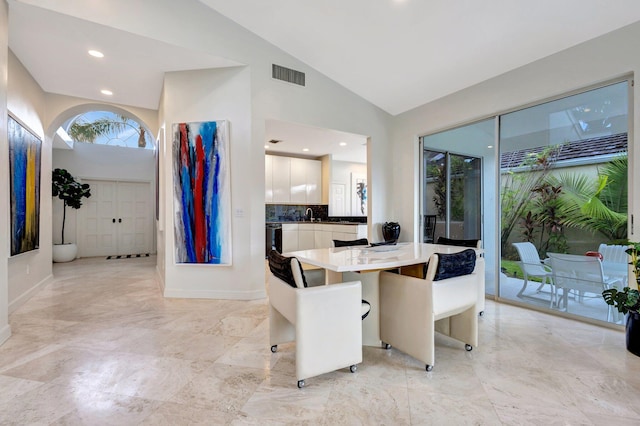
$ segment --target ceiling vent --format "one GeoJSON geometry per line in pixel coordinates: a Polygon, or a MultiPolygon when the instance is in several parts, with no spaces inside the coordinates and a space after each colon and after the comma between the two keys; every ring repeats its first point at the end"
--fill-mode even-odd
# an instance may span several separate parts
{"type": "Polygon", "coordinates": [[[305,87],[305,73],[291,69],[287,68],[274,64],[272,64],[272,78],[276,79],[305,87]]]}

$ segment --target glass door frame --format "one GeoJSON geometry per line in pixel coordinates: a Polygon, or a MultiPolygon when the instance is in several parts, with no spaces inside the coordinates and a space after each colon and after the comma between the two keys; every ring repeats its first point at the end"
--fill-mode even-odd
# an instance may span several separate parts
{"type": "MultiPolygon", "coordinates": [[[[453,151],[448,151],[424,146],[424,138],[420,137],[421,153],[420,178],[420,215],[419,222],[422,230],[424,226],[424,216],[428,213],[425,211],[426,205],[426,198],[425,151],[443,154],[445,158],[446,170],[445,180],[447,183],[447,187],[445,199],[445,237],[450,237],[452,216],[451,218],[451,187],[452,171],[451,169],[452,157],[471,157],[479,161],[479,170],[480,172],[478,177],[480,190],[480,194],[483,192],[484,184],[483,172],[484,168],[484,161],[482,157],[469,154],[464,154],[453,151]]],[[[478,201],[479,213],[478,218],[479,232],[477,238],[481,239],[484,235],[483,217],[484,217],[483,211],[484,201],[481,194],[478,201]]]]}

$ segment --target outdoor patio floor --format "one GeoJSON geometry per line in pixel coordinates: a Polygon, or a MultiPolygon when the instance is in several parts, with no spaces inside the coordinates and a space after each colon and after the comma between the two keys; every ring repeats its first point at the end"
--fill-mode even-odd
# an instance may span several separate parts
{"type": "MultiPolygon", "coordinates": [[[[528,285],[522,296],[518,297],[517,295],[523,284],[523,280],[518,278],[511,277],[501,274],[500,279],[501,288],[500,293],[501,298],[521,302],[534,306],[538,308],[551,309],[551,311],[562,311],[588,318],[607,322],[608,306],[600,294],[590,293],[586,293],[581,301],[572,291],[567,298],[567,309],[559,309],[556,305],[550,308],[551,292],[551,286],[545,285],[538,293],[537,290],[539,283],[529,281],[528,285]]],[[[622,318],[616,318],[621,324],[622,318]]],[[[557,296],[561,297],[562,289],[557,296]]]]}

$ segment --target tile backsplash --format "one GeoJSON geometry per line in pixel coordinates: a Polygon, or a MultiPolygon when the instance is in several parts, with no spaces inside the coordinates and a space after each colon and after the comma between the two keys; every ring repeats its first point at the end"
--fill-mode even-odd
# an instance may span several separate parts
{"type": "Polygon", "coordinates": [[[328,205],[292,205],[270,204],[265,204],[265,222],[290,222],[301,221],[305,219],[305,212],[307,208],[312,208],[314,219],[319,219],[325,222],[328,218],[328,205]]]}
{"type": "Polygon", "coordinates": [[[292,222],[303,221],[309,218],[304,216],[307,208],[312,208],[314,219],[325,222],[342,222],[367,223],[367,217],[358,216],[354,217],[350,216],[344,217],[328,216],[328,205],[299,205],[265,204],[265,222],[292,222]]]}

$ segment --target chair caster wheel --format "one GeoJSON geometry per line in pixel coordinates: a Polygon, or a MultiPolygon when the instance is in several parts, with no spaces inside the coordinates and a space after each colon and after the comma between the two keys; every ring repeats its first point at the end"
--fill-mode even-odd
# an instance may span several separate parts
{"type": "Polygon", "coordinates": [[[351,373],[355,373],[357,370],[357,365],[351,365],[350,368],[351,373]]]}
{"type": "Polygon", "coordinates": [[[305,381],[303,380],[299,380],[297,383],[297,387],[299,388],[303,388],[305,385],[305,381]]]}
{"type": "Polygon", "coordinates": [[[426,365],[426,371],[429,372],[433,370],[433,365],[426,365]]]}
{"type": "Polygon", "coordinates": [[[480,311],[479,314],[479,316],[482,316],[480,317],[484,316],[484,311],[480,311]]]}
{"type": "Polygon", "coordinates": [[[272,345],[271,347],[271,351],[272,353],[276,353],[277,351],[277,345],[272,345]]]}
{"type": "Polygon", "coordinates": [[[466,351],[470,351],[474,348],[471,345],[467,344],[465,344],[465,349],[466,351]]]}
{"type": "Polygon", "coordinates": [[[384,343],[383,341],[382,346],[385,350],[387,350],[391,349],[392,346],[390,344],[386,343],[384,343]]]}

